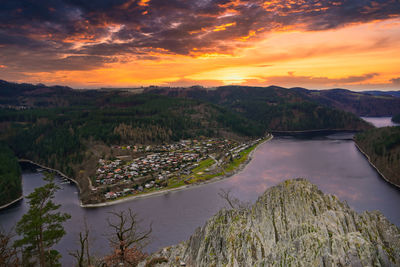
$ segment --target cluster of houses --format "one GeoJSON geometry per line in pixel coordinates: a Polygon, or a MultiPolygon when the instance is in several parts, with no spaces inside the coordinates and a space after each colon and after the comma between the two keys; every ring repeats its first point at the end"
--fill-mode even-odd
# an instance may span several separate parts
{"type": "Polygon", "coordinates": [[[189,150],[198,153],[206,153],[211,150],[220,149],[224,149],[229,146],[229,147],[236,146],[235,142],[225,139],[210,139],[206,140],[201,140],[203,141],[195,140],[182,140],[179,142],[170,144],[154,145],[135,145],[117,146],[113,146],[114,149],[130,150],[134,152],[142,152],[146,153],[153,152],[168,152],[175,151],[173,152],[185,151],[189,150]]]}
{"type": "Polygon", "coordinates": [[[123,181],[133,181],[133,179],[150,175],[155,176],[160,180],[164,179],[172,173],[184,169],[190,165],[192,165],[199,160],[200,153],[198,153],[168,152],[170,153],[155,153],[144,156],[127,163],[119,159],[113,160],[107,160],[99,159],[99,167],[96,172],[96,185],[108,185],[123,181]]]}
{"type": "Polygon", "coordinates": [[[234,159],[235,158],[240,157],[240,152],[247,149],[248,148],[256,144],[262,140],[261,138],[248,142],[244,143],[238,146],[231,148],[228,153],[227,151],[225,154],[225,156],[232,155],[234,159]]]}
{"type": "Polygon", "coordinates": [[[203,160],[216,153],[223,155],[238,155],[241,151],[254,144],[259,140],[241,144],[225,139],[211,139],[207,140],[183,140],[177,143],[165,145],[141,146],[119,146],[113,148],[124,149],[130,149],[143,155],[130,161],[124,161],[120,159],[108,160],[100,159],[98,168],[96,172],[96,187],[105,187],[117,185],[118,190],[110,191],[104,193],[105,199],[114,199],[123,196],[137,193],[149,188],[162,188],[161,181],[165,181],[172,176],[178,176],[184,174],[190,174],[192,169],[198,166],[198,162],[203,160]]]}

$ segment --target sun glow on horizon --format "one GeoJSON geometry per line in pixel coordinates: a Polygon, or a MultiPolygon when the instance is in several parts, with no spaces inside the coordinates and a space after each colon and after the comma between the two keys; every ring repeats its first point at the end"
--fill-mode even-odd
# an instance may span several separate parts
{"type": "MultiPolygon", "coordinates": [[[[263,33],[252,31],[247,35],[231,41],[230,45],[234,47],[226,50],[219,48],[214,51],[203,51],[194,47],[189,55],[179,55],[162,48],[154,48],[141,57],[128,54],[115,55],[111,61],[86,70],[62,70],[23,72],[23,78],[14,80],[25,82],[68,85],[81,88],[87,88],[109,86],[117,87],[159,85],[176,86],[185,86],[198,84],[206,86],[213,86],[233,84],[266,86],[274,84],[286,87],[301,86],[311,88],[320,88],[343,87],[353,89],[400,89],[396,79],[400,75],[400,18],[365,23],[354,23],[342,28],[319,31],[304,31],[301,24],[297,27],[292,26],[263,33]]],[[[108,25],[108,29],[101,42],[111,42],[115,33],[122,32],[124,25],[108,25]]],[[[237,23],[226,23],[214,27],[213,32],[225,32],[237,23]]],[[[71,37],[71,42],[80,47],[82,39],[87,37],[71,37]]],[[[0,61],[0,72],[9,68],[0,61]]],[[[175,28],[180,26],[180,22],[175,22],[175,28]]],[[[144,7],[149,1],[141,1],[144,7]]],[[[67,53],[63,58],[68,59],[67,53]]],[[[8,79],[1,75],[0,78],[8,79]]]]}

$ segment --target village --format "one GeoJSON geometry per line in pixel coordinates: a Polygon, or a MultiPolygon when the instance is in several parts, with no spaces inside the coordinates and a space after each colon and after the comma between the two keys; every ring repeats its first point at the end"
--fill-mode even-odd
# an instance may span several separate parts
{"type": "Polygon", "coordinates": [[[94,188],[92,190],[102,195],[107,200],[111,200],[130,195],[141,194],[167,188],[174,188],[187,184],[198,183],[219,175],[223,175],[225,170],[232,171],[234,166],[246,155],[245,151],[257,145],[262,139],[253,140],[241,143],[232,140],[224,139],[208,139],[206,140],[182,140],[179,142],[171,144],[139,146],[131,145],[114,147],[116,150],[125,151],[137,156],[133,158],[116,157],[111,159],[99,159],[95,179],[93,179],[94,188]]]}

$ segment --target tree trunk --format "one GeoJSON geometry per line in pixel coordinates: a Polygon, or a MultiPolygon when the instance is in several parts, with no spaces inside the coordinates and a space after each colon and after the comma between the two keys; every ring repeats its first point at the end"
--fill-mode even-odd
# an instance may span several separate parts
{"type": "Polygon", "coordinates": [[[124,263],[125,259],[125,254],[124,256],[125,252],[124,242],[122,239],[120,242],[120,252],[121,262],[124,263]]]}
{"type": "Polygon", "coordinates": [[[89,241],[87,237],[86,242],[86,246],[87,262],[88,266],[91,266],[91,262],[89,250],[89,241]]]}
{"type": "Polygon", "coordinates": [[[40,230],[39,243],[39,249],[40,265],[41,267],[45,267],[45,258],[43,244],[43,231],[42,226],[40,226],[40,230]]]}
{"type": "Polygon", "coordinates": [[[81,247],[81,251],[79,256],[78,263],[79,267],[83,267],[83,260],[84,254],[85,244],[85,240],[82,236],[82,233],[80,233],[80,239],[81,247]]]}

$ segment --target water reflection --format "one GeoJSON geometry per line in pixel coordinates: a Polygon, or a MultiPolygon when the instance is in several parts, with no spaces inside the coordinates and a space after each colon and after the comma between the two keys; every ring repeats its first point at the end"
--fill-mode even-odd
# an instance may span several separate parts
{"type": "Polygon", "coordinates": [[[393,117],[363,117],[361,118],[368,122],[369,122],[374,125],[374,126],[380,128],[378,127],[395,126],[399,126],[400,124],[392,122],[391,119],[393,117]]]}
{"type": "Polygon", "coordinates": [[[255,200],[251,192],[260,192],[260,188],[270,187],[288,178],[305,177],[317,185],[325,192],[335,194],[341,199],[345,200],[354,208],[359,211],[378,209],[384,213],[393,222],[400,226],[400,215],[397,211],[396,205],[400,205],[400,191],[383,180],[369,164],[357,149],[351,140],[331,140],[331,136],[322,140],[300,140],[293,138],[276,138],[262,147],[262,156],[257,155],[244,172],[225,182],[233,187],[238,188],[237,192],[241,198],[255,200]]]}

